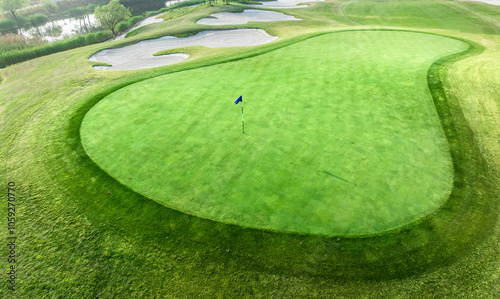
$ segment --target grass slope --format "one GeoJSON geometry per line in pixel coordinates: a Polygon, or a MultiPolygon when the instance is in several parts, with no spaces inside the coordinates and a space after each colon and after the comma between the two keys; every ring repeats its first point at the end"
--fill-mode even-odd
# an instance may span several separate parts
{"type": "MultiPolygon", "coordinates": [[[[310,33],[341,28],[360,28],[344,14],[344,2],[317,3],[308,9],[290,11],[304,20],[293,25],[265,24],[258,26],[281,36],[281,42],[250,49],[222,49],[217,53],[175,66],[132,72],[102,72],[91,69],[87,57],[108,45],[97,45],[48,56],[9,67],[1,71],[0,98],[0,130],[3,191],[7,191],[7,181],[14,181],[18,186],[17,225],[17,294],[1,286],[0,297],[6,298],[149,298],[167,297],[283,297],[458,298],[494,298],[499,292],[500,227],[498,219],[500,191],[498,128],[499,116],[494,110],[500,105],[498,68],[500,37],[481,30],[474,34],[461,31],[459,23],[445,31],[424,25],[436,22],[431,15],[423,21],[422,29],[470,39],[481,44],[485,49],[476,48],[468,55],[434,64],[429,75],[430,86],[451,150],[456,180],[450,198],[440,211],[411,228],[368,238],[336,238],[265,232],[212,222],[171,210],[134,193],[107,175],[86,156],[81,146],[78,133],[83,116],[101,98],[126,85],[162,74],[255,55],[304,38],[310,33]]],[[[154,26],[133,38],[184,32],[198,28],[191,21],[214,11],[200,9],[194,14],[154,26]]],[[[459,3],[473,12],[495,11],[487,5],[459,3]]],[[[1,267],[7,270],[7,247],[3,247],[1,267]]],[[[498,28],[493,19],[483,18],[490,28],[498,28]]],[[[470,14],[460,10],[456,18],[469,19],[470,14]]],[[[1,229],[1,240],[6,240],[8,230],[1,229]]],[[[0,225],[6,229],[7,217],[1,217],[0,225]]],[[[379,22],[380,27],[394,24],[379,22]]]]}
{"type": "MultiPolygon", "coordinates": [[[[368,1],[355,1],[348,4],[345,9],[345,13],[355,22],[361,25],[376,25],[407,26],[429,28],[452,29],[457,29],[463,32],[480,33],[482,32],[496,34],[500,33],[497,26],[491,23],[486,16],[488,14],[478,12],[475,14],[468,10],[466,5],[452,1],[386,1],[382,2],[368,1]]],[[[493,7],[490,12],[495,11],[493,7]]]]}
{"type": "Polygon", "coordinates": [[[438,118],[428,91],[426,73],[431,63],[438,57],[465,50],[469,44],[439,36],[397,31],[356,31],[319,36],[249,59],[163,76],[133,84],[111,94],[90,111],[82,126],[82,138],[85,149],[100,166],[121,182],[142,194],[178,209],[207,218],[235,224],[284,231],[333,235],[355,235],[376,233],[400,226],[434,212],[448,198],[452,182],[451,163],[438,118]],[[247,123],[245,136],[241,134],[237,111],[231,104],[237,92],[244,93],[247,106],[247,123]]]}

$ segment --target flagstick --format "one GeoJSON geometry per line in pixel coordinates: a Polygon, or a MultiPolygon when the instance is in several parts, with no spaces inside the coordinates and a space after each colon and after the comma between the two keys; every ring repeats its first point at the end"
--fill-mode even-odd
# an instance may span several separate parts
{"type": "Polygon", "coordinates": [[[243,109],[243,101],[241,101],[242,115],[242,128],[244,134],[244,124],[243,109]]]}

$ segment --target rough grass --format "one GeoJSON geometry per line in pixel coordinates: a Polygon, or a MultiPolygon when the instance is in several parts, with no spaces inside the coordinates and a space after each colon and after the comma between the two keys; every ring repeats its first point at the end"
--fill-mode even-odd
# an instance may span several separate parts
{"type": "Polygon", "coordinates": [[[440,1],[386,1],[382,2],[362,1],[348,3],[344,10],[351,20],[361,25],[378,25],[407,26],[428,28],[457,29],[464,32],[480,33],[482,32],[499,34],[498,27],[494,26],[483,17],[478,17],[472,13],[468,13],[466,4],[453,2],[452,4],[440,1]]]}
{"type": "MultiPolygon", "coordinates": [[[[1,174],[4,191],[9,180],[20,185],[17,210],[18,258],[17,294],[13,296],[3,283],[0,297],[36,298],[205,297],[276,297],[461,298],[494,298],[498,293],[500,228],[498,218],[500,180],[499,176],[498,113],[498,64],[500,37],[483,33],[469,34],[460,31],[460,24],[448,29],[447,34],[479,42],[485,51],[476,46],[468,56],[436,63],[429,74],[430,84],[453,157],[456,181],[450,198],[441,210],[412,228],[368,238],[334,238],[266,232],[212,222],[171,210],[138,195],[116,182],[88,159],[79,143],[78,132],[83,115],[101,98],[128,84],[169,72],[255,55],[303,38],[303,34],[346,26],[350,24],[336,2],[318,4],[301,12],[294,13],[309,17],[299,24],[283,27],[274,23],[261,27],[285,37],[275,44],[251,49],[222,49],[208,61],[201,57],[177,66],[130,72],[105,72],[93,70],[86,58],[105,45],[97,45],[56,54],[8,67],[1,71],[0,98],[0,155],[3,165],[1,174]]],[[[182,27],[176,27],[175,20],[146,32],[148,37],[165,33],[186,31],[197,28],[181,18],[182,27]]],[[[6,240],[6,216],[0,220],[2,240],[6,240]]],[[[2,269],[7,269],[7,247],[2,250],[2,269]]],[[[444,31],[424,25],[425,30],[444,31]]],[[[437,22],[430,15],[427,22],[437,22]]],[[[389,22],[379,26],[393,26],[389,22]]]]}

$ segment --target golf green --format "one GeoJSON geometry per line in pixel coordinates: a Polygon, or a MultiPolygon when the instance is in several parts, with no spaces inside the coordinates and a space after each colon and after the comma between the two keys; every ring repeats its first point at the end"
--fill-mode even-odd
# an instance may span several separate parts
{"type": "Polygon", "coordinates": [[[274,230],[331,235],[361,235],[377,233],[403,226],[436,211],[446,200],[452,188],[453,171],[447,145],[427,84],[427,72],[432,63],[442,57],[467,50],[468,45],[461,41],[442,36],[406,31],[345,31],[317,36],[256,57],[164,75],[126,86],[105,97],[87,113],[81,127],[82,143],[88,155],[104,170],[124,185],[166,206],[201,217],[238,225],[274,230]],[[243,94],[246,133],[242,133],[241,108],[232,102],[243,94]]]}

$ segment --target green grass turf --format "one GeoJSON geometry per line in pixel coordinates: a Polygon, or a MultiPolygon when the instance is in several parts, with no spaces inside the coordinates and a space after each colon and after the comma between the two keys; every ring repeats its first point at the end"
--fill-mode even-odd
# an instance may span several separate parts
{"type": "MultiPolygon", "coordinates": [[[[500,228],[499,218],[500,178],[499,107],[500,36],[484,34],[487,28],[498,28],[498,18],[491,18],[499,8],[482,4],[442,1],[465,8],[456,17],[467,20],[474,14],[486,15],[477,20],[481,33],[470,34],[459,23],[447,30],[425,25],[436,22],[431,15],[413,28],[469,39],[484,46],[484,52],[477,45],[466,55],[439,61],[430,68],[429,84],[450,148],[455,176],[451,196],[442,208],[411,227],[365,238],[340,238],[287,233],[266,232],[213,222],[169,209],[131,191],[106,174],[87,157],[80,144],[79,133],[80,124],[86,112],[103,97],[126,85],[163,74],[256,55],[326,30],[366,28],[351,21],[342,9],[349,0],[314,4],[311,8],[284,11],[304,19],[299,22],[257,24],[261,28],[280,36],[276,43],[247,49],[220,49],[215,53],[173,66],[142,71],[104,72],[93,70],[87,58],[100,49],[129,42],[123,41],[85,47],[14,65],[0,71],[2,79],[0,86],[0,175],[5,194],[7,181],[16,181],[18,185],[17,226],[17,293],[13,294],[2,284],[0,298],[180,298],[213,297],[428,298],[495,298],[499,292],[500,228]]],[[[193,21],[222,8],[202,8],[190,15],[150,26],[133,39],[199,30],[193,21]]],[[[7,269],[8,251],[6,245],[1,252],[0,268],[7,269]]],[[[0,229],[0,239],[7,240],[7,229],[0,229]]],[[[0,217],[0,227],[7,227],[6,217],[0,217]]],[[[388,21],[376,26],[394,26],[388,21]]]]}
{"type": "Polygon", "coordinates": [[[457,1],[383,1],[379,2],[375,1],[353,1],[344,8],[345,13],[352,21],[361,25],[376,25],[409,26],[448,29],[457,29],[464,32],[481,33],[479,32],[496,33],[500,33],[497,26],[493,26],[488,20],[483,18],[483,13],[473,13],[465,8],[463,4],[455,3],[457,1]]]}
{"type": "Polygon", "coordinates": [[[174,208],[207,218],[240,225],[284,231],[333,235],[355,235],[376,233],[398,227],[434,212],[448,198],[452,183],[452,170],[446,142],[426,82],[427,71],[432,62],[443,56],[467,50],[468,43],[435,35],[393,31],[354,31],[319,36],[254,58],[158,77],[128,86],[109,95],[91,110],[82,125],[82,142],[90,157],[116,179],[140,193],[174,208]],[[239,93],[243,93],[247,111],[246,133],[241,134],[240,109],[231,104],[239,93]]]}

